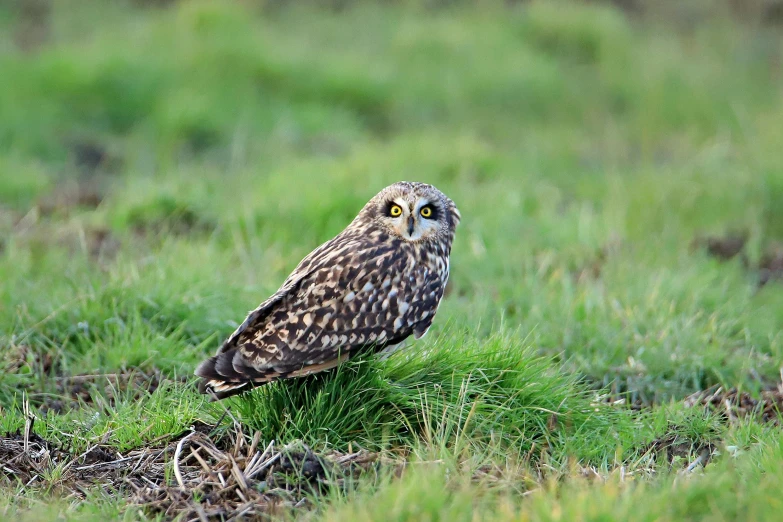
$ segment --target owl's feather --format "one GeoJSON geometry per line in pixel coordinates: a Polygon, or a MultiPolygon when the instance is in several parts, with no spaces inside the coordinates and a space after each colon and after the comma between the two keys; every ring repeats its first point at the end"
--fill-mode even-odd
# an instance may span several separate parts
{"type": "Polygon", "coordinates": [[[203,362],[195,372],[202,378],[200,390],[214,394],[218,400],[244,391],[254,386],[283,378],[297,377],[328,369],[365,350],[377,350],[400,343],[410,336],[421,337],[431,325],[448,277],[451,237],[446,241],[408,242],[377,226],[360,214],[349,227],[333,239],[323,244],[302,260],[278,291],[249,314],[244,322],[223,344],[216,355],[203,362]]]}

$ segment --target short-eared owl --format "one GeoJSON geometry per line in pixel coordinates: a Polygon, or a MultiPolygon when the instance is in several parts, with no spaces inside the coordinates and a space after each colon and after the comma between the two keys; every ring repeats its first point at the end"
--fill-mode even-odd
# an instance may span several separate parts
{"type": "Polygon", "coordinates": [[[431,185],[414,182],[399,182],[384,189],[368,202],[346,229],[305,257],[277,291],[253,311],[212,357],[203,362],[194,373],[202,378],[199,389],[221,399],[241,392],[253,386],[284,378],[303,376],[334,367],[348,358],[366,350],[390,349],[412,335],[417,339],[424,335],[432,324],[449,275],[449,256],[460,214],[452,200],[431,185]]]}

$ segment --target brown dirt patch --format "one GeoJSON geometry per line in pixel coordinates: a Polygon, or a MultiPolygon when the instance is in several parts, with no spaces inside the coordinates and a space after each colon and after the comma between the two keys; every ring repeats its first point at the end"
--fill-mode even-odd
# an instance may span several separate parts
{"type": "Polygon", "coordinates": [[[89,254],[92,259],[96,261],[106,261],[115,259],[121,245],[119,240],[108,228],[94,228],[85,230],[85,236],[89,254]]]}
{"type": "Polygon", "coordinates": [[[51,35],[51,24],[52,0],[21,0],[10,4],[16,7],[17,21],[14,34],[14,40],[19,49],[25,52],[34,52],[47,43],[51,35]]]}
{"type": "Polygon", "coordinates": [[[724,236],[697,236],[692,243],[692,248],[704,248],[709,255],[721,260],[730,260],[742,252],[748,240],[748,232],[731,232],[724,236]]]}
{"type": "Polygon", "coordinates": [[[87,228],[75,229],[68,228],[60,231],[56,240],[57,244],[67,249],[74,254],[85,252],[90,260],[102,268],[106,268],[106,265],[115,259],[121,247],[121,242],[113,232],[107,228],[103,227],[85,227],[87,228]]]}
{"type": "Polygon", "coordinates": [[[698,236],[693,240],[691,245],[692,249],[704,249],[708,255],[722,261],[728,261],[740,255],[743,265],[749,272],[756,273],[758,278],[756,285],[760,288],[773,281],[783,280],[783,244],[777,243],[771,243],[762,254],[757,264],[752,264],[744,251],[748,238],[747,232],[731,232],[724,236],[698,236]]]}
{"type": "Polygon", "coordinates": [[[29,371],[35,374],[42,375],[49,374],[54,366],[55,360],[54,356],[49,352],[41,350],[37,350],[26,344],[15,344],[12,342],[5,346],[0,346],[0,371],[9,374],[16,373],[25,368],[29,368],[29,371]]]}
{"type": "Polygon", "coordinates": [[[100,184],[97,180],[84,180],[76,182],[66,183],[57,187],[50,193],[40,198],[37,203],[37,207],[42,215],[46,216],[54,214],[67,215],[72,209],[79,208],[93,209],[98,207],[103,200],[104,195],[101,189],[100,184]]]}
{"type": "Polygon", "coordinates": [[[36,435],[10,434],[0,438],[0,482],[15,483],[23,490],[45,489],[76,499],[83,499],[97,488],[125,496],[129,505],[142,509],[151,516],[159,516],[164,520],[268,520],[270,516],[295,507],[307,507],[309,494],[342,486],[345,480],[365,472],[383,460],[379,455],[363,451],[348,454],[333,452],[319,455],[299,441],[280,447],[273,441],[263,445],[260,432],[251,439],[235,428],[234,436],[216,437],[210,433],[211,427],[202,424],[160,446],[140,448],[122,454],[110,448],[96,445],[78,455],[62,450],[36,435]],[[50,473],[58,467],[61,473],[50,473]]]}
{"type": "Polygon", "coordinates": [[[108,173],[116,170],[121,166],[122,162],[121,158],[117,155],[111,152],[107,146],[98,141],[87,139],[73,139],[68,145],[68,149],[72,160],[74,164],[83,174],[88,175],[103,173],[108,173]]]}
{"type": "Polygon", "coordinates": [[[663,456],[670,465],[679,460],[689,463],[686,469],[690,471],[698,466],[706,466],[709,462],[717,447],[711,442],[699,441],[694,441],[677,433],[668,433],[649,444],[645,450],[645,453],[653,453],[663,456]]]}
{"type": "Polygon", "coordinates": [[[769,248],[762,257],[759,263],[759,288],[772,281],[783,280],[783,245],[777,244],[769,248]]]}
{"type": "Polygon", "coordinates": [[[622,246],[620,240],[613,240],[608,242],[599,248],[582,263],[570,271],[571,276],[574,283],[582,283],[588,281],[595,281],[600,279],[605,265],[611,256],[617,253],[622,246]]]}
{"type": "Polygon", "coordinates": [[[9,485],[15,483],[23,490],[34,490],[44,488],[58,494],[84,499],[96,486],[108,491],[124,489],[128,483],[142,484],[148,481],[165,481],[165,461],[172,453],[171,445],[133,450],[124,455],[109,447],[94,445],[77,454],[59,447],[29,431],[26,426],[25,432],[10,433],[0,437],[0,484],[5,482],[9,485]],[[57,469],[61,473],[51,473],[57,469]]]}
{"type": "Polygon", "coordinates": [[[603,268],[607,258],[608,252],[608,248],[602,248],[597,253],[575,269],[570,272],[574,283],[580,283],[592,280],[598,280],[601,276],[603,268]]]}
{"type": "Polygon", "coordinates": [[[723,415],[728,421],[733,422],[749,416],[754,417],[761,421],[777,425],[781,425],[781,413],[783,409],[783,383],[775,387],[762,391],[758,397],[754,397],[748,392],[740,391],[736,388],[727,389],[717,386],[693,394],[685,399],[685,406],[690,407],[702,407],[723,415]]]}
{"type": "Polygon", "coordinates": [[[16,239],[32,249],[48,250],[54,247],[67,250],[70,255],[86,254],[90,260],[103,269],[116,258],[122,245],[120,240],[109,228],[98,226],[80,226],[76,224],[60,224],[38,219],[34,217],[16,227],[15,231],[16,239]]]}
{"type": "Polygon", "coordinates": [[[134,207],[128,212],[127,221],[130,228],[139,236],[146,236],[175,235],[180,236],[204,234],[212,232],[217,226],[215,222],[198,212],[188,204],[170,197],[163,196],[156,200],[134,207]]]}

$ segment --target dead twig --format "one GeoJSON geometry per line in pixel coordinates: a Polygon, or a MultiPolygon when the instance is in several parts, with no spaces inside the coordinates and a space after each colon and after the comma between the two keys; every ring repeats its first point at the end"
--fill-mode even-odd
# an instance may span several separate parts
{"type": "Polygon", "coordinates": [[[189,440],[197,432],[193,432],[180,440],[177,445],[175,452],[174,459],[174,469],[175,477],[182,491],[188,491],[184,484],[179,464],[179,459],[185,442],[189,440]]]}

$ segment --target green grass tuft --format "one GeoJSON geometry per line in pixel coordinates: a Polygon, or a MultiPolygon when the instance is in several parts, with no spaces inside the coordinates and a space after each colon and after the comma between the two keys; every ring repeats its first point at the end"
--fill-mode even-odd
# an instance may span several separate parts
{"type": "Polygon", "coordinates": [[[272,383],[235,402],[242,420],[253,428],[282,440],[300,438],[311,444],[333,446],[344,450],[349,443],[377,450],[424,441],[431,446],[458,448],[467,441],[480,445],[500,442],[515,454],[565,454],[592,462],[605,462],[613,457],[617,448],[631,441],[622,440],[621,433],[631,420],[624,411],[592,404],[594,397],[571,376],[554,372],[546,359],[534,355],[530,347],[510,336],[495,336],[478,343],[472,334],[441,335],[436,341],[395,355],[386,361],[366,357],[344,364],[335,371],[295,380],[272,383]]]}

